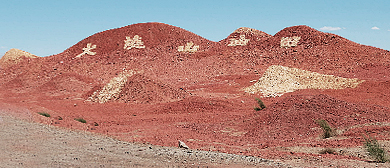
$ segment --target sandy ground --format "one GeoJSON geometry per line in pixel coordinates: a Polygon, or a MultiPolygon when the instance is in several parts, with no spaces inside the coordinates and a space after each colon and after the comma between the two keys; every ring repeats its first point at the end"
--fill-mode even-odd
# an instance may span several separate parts
{"type": "Polygon", "coordinates": [[[345,159],[328,159],[315,156],[302,156],[283,158],[274,161],[255,157],[205,151],[183,149],[172,147],[165,147],[146,144],[137,144],[117,140],[113,138],[89,132],[72,130],[41,124],[19,119],[0,113],[0,135],[1,139],[0,144],[0,167],[103,167],[238,167],[326,167],[389,167],[390,163],[378,163],[345,159]]]}
{"type": "Polygon", "coordinates": [[[259,158],[246,156],[212,152],[205,151],[189,150],[171,147],[164,147],[145,144],[137,144],[120,141],[112,138],[87,132],[77,131],[60,128],[18,119],[2,114],[0,120],[1,129],[0,134],[1,139],[0,144],[0,167],[290,167],[287,165],[259,158]]]}

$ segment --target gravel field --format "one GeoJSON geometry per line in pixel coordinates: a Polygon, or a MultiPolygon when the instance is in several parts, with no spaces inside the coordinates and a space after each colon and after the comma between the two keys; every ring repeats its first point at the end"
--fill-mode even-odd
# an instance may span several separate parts
{"type": "Polygon", "coordinates": [[[286,165],[255,157],[205,151],[191,150],[169,147],[165,147],[142,144],[136,144],[120,141],[112,138],[94,134],[88,132],[76,131],[40,124],[18,119],[5,115],[1,115],[0,122],[1,129],[0,134],[1,139],[0,146],[2,152],[0,156],[0,167],[289,167],[286,165]]]}

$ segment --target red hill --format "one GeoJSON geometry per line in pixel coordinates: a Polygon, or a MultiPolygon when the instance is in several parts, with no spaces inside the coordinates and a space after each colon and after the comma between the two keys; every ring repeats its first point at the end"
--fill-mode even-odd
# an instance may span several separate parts
{"type": "Polygon", "coordinates": [[[4,68],[5,69],[9,67],[19,63],[21,60],[26,59],[34,59],[39,57],[30,53],[17,49],[11,49],[5,53],[4,56],[1,57],[0,62],[0,68],[4,68]]]}
{"type": "Polygon", "coordinates": [[[280,46],[280,39],[283,37],[292,37],[296,36],[301,37],[299,41],[299,46],[301,46],[306,49],[309,48],[322,45],[345,45],[341,43],[346,41],[346,40],[337,35],[332,34],[330,33],[326,33],[319,31],[307,26],[293,26],[284,29],[280,31],[273,36],[275,39],[274,43],[271,45],[280,46]]]}
{"type": "Polygon", "coordinates": [[[390,74],[383,72],[388,72],[390,63],[389,52],[375,47],[361,45],[334,34],[322,32],[306,26],[292,26],[284,29],[275,34],[273,37],[267,39],[259,49],[264,60],[269,64],[276,64],[300,68],[308,70],[353,78],[354,77],[360,77],[366,79],[370,77],[379,78],[388,77],[390,74]],[[296,37],[296,46],[286,47],[281,45],[283,37],[284,38],[291,42],[293,37],[296,37]],[[381,76],[377,73],[373,74],[370,72],[378,72],[379,69],[386,70],[380,72],[381,76]]]}
{"type": "MultiPolygon", "coordinates": [[[[190,42],[199,46],[198,51],[201,52],[207,52],[215,43],[199,36],[191,32],[185,30],[181,28],[161,23],[139,23],[115,29],[113,29],[97,33],[79,42],[62,53],[63,56],[73,58],[83,52],[83,48],[87,47],[88,42],[96,46],[96,49],[92,49],[91,51],[96,52],[95,58],[120,55],[122,57],[133,55],[149,55],[153,57],[160,57],[165,56],[159,54],[178,54],[178,46],[184,46],[190,42]],[[142,48],[136,48],[136,47],[129,49],[125,45],[126,36],[132,40],[137,35],[143,43],[142,48]]],[[[87,54],[86,57],[90,57],[87,54]]]]}
{"type": "Polygon", "coordinates": [[[245,48],[251,47],[252,48],[263,43],[266,40],[272,36],[266,33],[259,30],[254,29],[245,27],[242,27],[237,29],[232,33],[225,39],[220,41],[224,46],[228,46],[230,48],[236,48],[241,46],[246,46],[245,48]],[[241,41],[246,40],[247,40],[247,43],[239,43],[240,39],[241,41]]]}

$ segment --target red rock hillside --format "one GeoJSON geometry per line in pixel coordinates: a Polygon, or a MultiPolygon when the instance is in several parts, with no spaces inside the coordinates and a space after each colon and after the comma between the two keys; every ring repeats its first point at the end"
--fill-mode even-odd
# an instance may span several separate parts
{"type": "Polygon", "coordinates": [[[11,66],[0,66],[0,104],[9,114],[56,126],[89,131],[113,136],[126,141],[148,143],[167,146],[176,146],[178,140],[185,142],[191,149],[212,150],[271,158],[280,158],[297,154],[301,156],[317,156],[320,149],[327,147],[338,149],[338,155],[324,155],[323,157],[338,159],[370,160],[365,151],[345,152],[351,147],[363,146],[362,134],[369,134],[386,143],[390,141],[390,99],[390,55],[389,51],[356,43],[334,34],[321,32],[307,26],[295,26],[286,28],[272,36],[261,31],[249,28],[240,28],[219,42],[213,42],[181,28],[161,23],[140,23],[97,33],[84,39],[57,55],[35,58],[24,58],[11,66]],[[325,119],[333,128],[337,128],[338,132],[336,136],[326,139],[321,138],[322,131],[316,120],[325,119]],[[278,86],[289,86],[294,90],[272,97],[266,96],[261,92],[265,89],[272,91],[277,86],[272,84],[277,82],[278,86]],[[355,85],[343,84],[343,88],[319,87],[338,80],[357,81],[355,85]],[[300,73],[309,75],[295,75],[293,79],[272,74],[285,73],[268,68],[272,66],[281,66],[293,75],[300,73]],[[260,98],[267,107],[259,112],[253,109],[258,106],[256,98],[260,98]],[[245,88],[263,86],[253,93],[245,92],[245,88]],[[46,112],[52,115],[49,119],[36,113],[46,112]],[[84,118],[86,123],[75,122],[74,118],[84,118]],[[305,82],[306,88],[299,87],[305,82]],[[317,83],[310,82],[315,79],[317,83]],[[13,111],[11,107],[19,110],[13,111]]]}

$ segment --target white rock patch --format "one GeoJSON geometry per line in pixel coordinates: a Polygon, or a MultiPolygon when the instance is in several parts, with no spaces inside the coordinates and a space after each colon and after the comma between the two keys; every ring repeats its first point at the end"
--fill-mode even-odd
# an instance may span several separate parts
{"type": "Polygon", "coordinates": [[[100,90],[95,91],[87,100],[87,101],[91,101],[96,102],[103,103],[114,100],[118,99],[121,92],[129,77],[135,74],[136,74],[136,72],[131,70],[125,70],[116,77],[112,78],[109,83],[108,83],[100,90]]]}
{"type": "Polygon", "coordinates": [[[199,49],[199,45],[194,45],[194,44],[193,42],[189,42],[184,46],[179,46],[178,49],[179,52],[191,52],[191,53],[195,52],[199,49]]]}
{"type": "Polygon", "coordinates": [[[365,80],[359,80],[356,78],[351,79],[347,78],[338,77],[331,75],[326,75],[314,72],[307,71],[295,68],[286,67],[277,65],[274,65],[269,67],[260,79],[253,85],[244,89],[245,92],[254,93],[261,92],[264,97],[273,97],[280,96],[284,94],[289,92],[293,92],[300,89],[337,89],[354,88],[356,87],[365,80]]]}
{"type": "Polygon", "coordinates": [[[245,39],[245,35],[240,35],[240,38],[238,39],[236,39],[232,38],[228,40],[230,40],[230,44],[229,42],[228,46],[244,46],[248,44],[246,43],[248,43],[250,39],[245,39]]]}
{"type": "Polygon", "coordinates": [[[280,45],[283,49],[283,47],[288,48],[297,46],[298,43],[301,38],[302,37],[294,36],[292,37],[282,37],[281,40],[280,45]]]}

